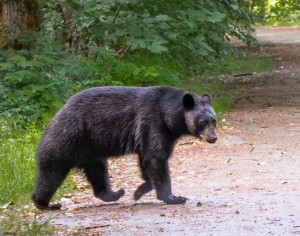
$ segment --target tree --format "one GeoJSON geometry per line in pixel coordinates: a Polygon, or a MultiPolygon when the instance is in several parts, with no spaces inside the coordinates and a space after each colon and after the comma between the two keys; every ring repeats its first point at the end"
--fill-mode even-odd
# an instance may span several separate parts
{"type": "Polygon", "coordinates": [[[44,113],[57,110],[69,95],[88,87],[104,85],[139,85],[176,84],[180,79],[189,74],[197,74],[217,68],[220,60],[233,51],[229,42],[232,36],[248,42],[252,39],[252,21],[248,0],[224,0],[220,1],[208,0],[169,0],[165,1],[155,0],[34,0],[0,0],[1,8],[0,22],[2,27],[1,33],[5,40],[1,42],[0,59],[0,114],[12,116],[16,115],[23,120],[42,118],[44,113]],[[12,52],[8,56],[7,48],[12,52]],[[40,11],[42,15],[42,22],[39,16],[40,11]],[[33,34],[28,32],[40,30],[33,34]]]}
{"type": "Polygon", "coordinates": [[[0,47],[7,47],[11,53],[16,49],[20,49],[29,45],[26,45],[20,41],[19,37],[24,36],[30,31],[35,31],[39,30],[40,24],[39,7],[38,0],[1,0],[1,6],[0,18],[1,36],[0,47]]]}
{"type": "Polygon", "coordinates": [[[193,58],[206,60],[210,61],[229,51],[226,43],[230,40],[230,36],[238,37],[244,41],[251,40],[251,26],[252,20],[250,15],[248,2],[242,0],[218,1],[196,0],[182,1],[176,0],[163,2],[156,0],[150,2],[146,0],[63,0],[48,0],[44,7],[44,16],[47,32],[47,36],[51,36],[73,51],[80,53],[91,47],[102,47],[114,52],[116,57],[120,59],[129,55],[138,53],[142,54],[169,55],[169,57],[187,60],[189,65],[193,58]]]}

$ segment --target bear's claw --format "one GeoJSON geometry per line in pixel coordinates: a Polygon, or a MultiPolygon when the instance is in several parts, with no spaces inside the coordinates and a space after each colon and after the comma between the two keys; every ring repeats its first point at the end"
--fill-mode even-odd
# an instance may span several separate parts
{"type": "Polygon", "coordinates": [[[169,195],[169,196],[161,198],[157,198],[160,200],[161,200],[167,204],[183,204],[189,199],[184,197],[178,196],[178,197],[173,195],[169,195]]]}
{"type": "Polygon", "coordinates": [[[48,210],[55,211],[53,210],[58,210],[63,206],[59,203],[55,204],[49,204],[45,201],[38,199],[34,193],[31,198],[35,206],[40,210],[48,210]]]}
{"type": "Polygon", "coordinates": [[[98,196],[95,196],[105,202],[110,202],[119,200],[123,195],[124,197],[125,192],[123,188],[115,192],[111,191],[112,192],[103,192],[99,194],[96,195],[98,196]]]}

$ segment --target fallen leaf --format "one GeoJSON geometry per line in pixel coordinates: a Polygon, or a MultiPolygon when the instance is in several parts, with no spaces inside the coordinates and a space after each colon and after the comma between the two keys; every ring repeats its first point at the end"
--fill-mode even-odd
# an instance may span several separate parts
{"type": "Polygon", "coordinates": [[[76,207],[73,207],[67,210],[70,212],[74,212],[79,210],[80,209],[77,205],[76,207]]]}

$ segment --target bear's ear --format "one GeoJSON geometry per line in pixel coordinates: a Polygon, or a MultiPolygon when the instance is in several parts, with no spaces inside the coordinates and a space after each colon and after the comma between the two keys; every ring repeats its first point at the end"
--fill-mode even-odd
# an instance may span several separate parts
{"type": "Polygon", "coordinates": [[[190,93],[189,95],[188,93],[184,95],[183,98],[183,104],[184,108],[188,110],[193,109],[194,105],[195,107],[195,102],[194,98],[190,93]]]}
{"type": "Polygon", "coordinates": [[[207,102],[210,104],[212,103],[212,100],[210,95],[208,94],[204,94],[203,96],[202,94],[202,98],[207,102]]]}

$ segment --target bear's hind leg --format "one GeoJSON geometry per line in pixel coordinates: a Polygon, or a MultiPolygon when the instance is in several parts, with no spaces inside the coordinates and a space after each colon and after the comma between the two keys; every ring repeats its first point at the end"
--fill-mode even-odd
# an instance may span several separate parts
{"type": "Polygon", "coordinates": [[[31,197],[32,200],[34,204],[38,209],[43,210],[57,210],[61,208],[61,204],[49,204],[50,201],[52,197],[55,193],[58,188],[62,183],[66,177],[70,169],[71,168],[59,169],[58,167],[54,168],[51,168],[51,167],[39,172],[39,176],[38,174],[36,181],[35,189],[31,197]]]}
{"type": "Polygon", "coordinates": [[[134,194],[134,200],[136,201],[140,199],[143,195],[153,190],[153,186],[152,186],[151,182],[145,181],[145,182],[138,186],[138,187],[134,194]]]}
{"type": "Polygon", "coordinates": [[[106,202],[109,202],[116,201],[123,196],[124,196],[125,192],[123,188],[115,192],[111,190],[110,184],[109,182],[107,164],[106,160],[100,160],[102,161],[93,162],[88,164],[84,166],[84,171],[86,175],[88,180],[91,184],[93,188],[94,194],[96,197],[106,202]]]}
{"type": "Polygon", "coordinates": [[[140,199],[143,195],[153,190],[153,185],[151,180],[147,173],[145,166],[141,157],[141,155],[139,155],[139,164],[141,169],[142,175],[142,177],[145,182],[138,186],[138,187],[134,194],[134,200],[136,201],[140,199]]]}

